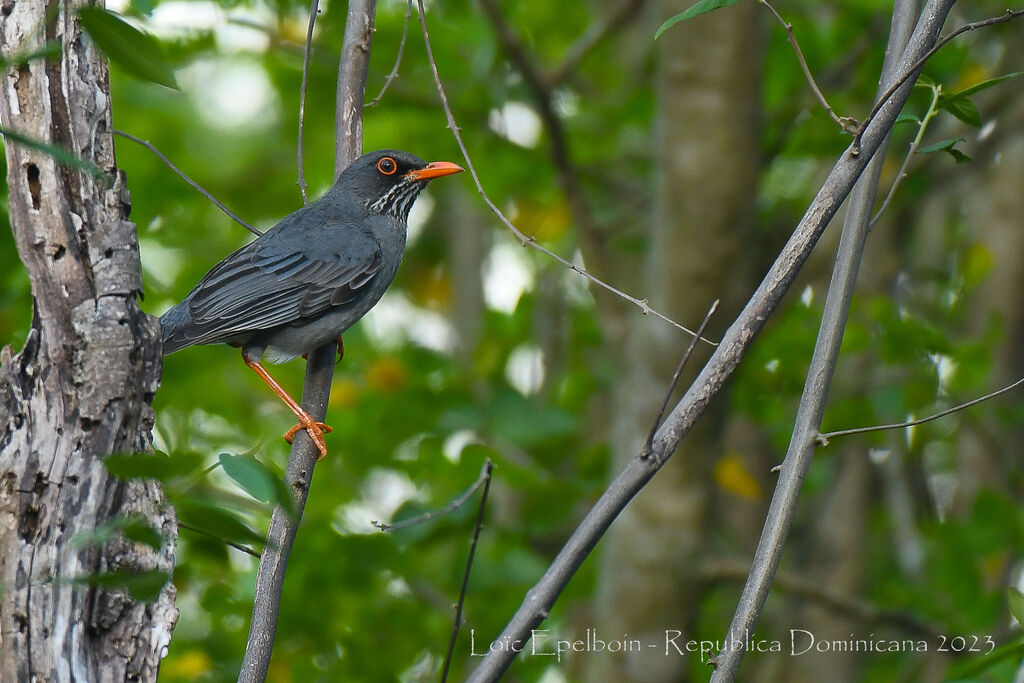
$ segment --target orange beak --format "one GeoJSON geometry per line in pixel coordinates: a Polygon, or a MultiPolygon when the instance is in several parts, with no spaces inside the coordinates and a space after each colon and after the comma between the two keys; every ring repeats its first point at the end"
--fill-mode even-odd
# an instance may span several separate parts
{"type": "Polygon", "coordinates": [[[450,175],[464,171],[464,169],[456,164],[444,161],[428,163],[426,167],[406,173],[405,176],[409,181],[424,181],[439,177],[450,175]]]}

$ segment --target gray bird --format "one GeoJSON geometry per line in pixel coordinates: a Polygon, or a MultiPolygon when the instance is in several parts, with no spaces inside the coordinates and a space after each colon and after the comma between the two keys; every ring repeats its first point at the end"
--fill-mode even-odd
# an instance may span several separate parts
{"type": "Polygon", "coordinates": [[[164,355],[198,344],[224,343],[241,348],[243,359],[296,414],[299,423],[284,435],[290,443],[296,432],[305,428],[324,459],[327,451],[323,435],[332,428],[316,421],[272,378],[260,362],[264,355],[273,363],[285,362],[335,340],[340,355],[344,352],[340,336],[377,304],[396,276],[406,243],[407,220],[412,204],[430,180],[464,170],[451,162],[427,162],[403,151],[383,150],[364,155],[351,164],[322,198],[292,213],[254,241],[237,250],[213,267],[184,299],[160,317],[164,355]]]}

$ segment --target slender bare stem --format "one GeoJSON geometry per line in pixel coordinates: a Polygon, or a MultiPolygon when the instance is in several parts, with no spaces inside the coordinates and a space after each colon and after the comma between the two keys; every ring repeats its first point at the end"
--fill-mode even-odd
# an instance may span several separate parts
{"type": "Polygon", "coordinates": [[[1007,393],[1024,385],[1024,377],[1007,386],[990,393],[923,418],[897,423],[839,430],[817,435],[818,444],[828,447],[830,439],[842,436],[913,427],[930,422],[974,406],[1007,393]]]}
{"type": "Polygon", "coordinates": [[[307,189],[304,172],[304,138],[303,134],[306,96],[308,80],[308,76],[312,42],[316,18],[319,12],[319,0],[312,0],[309,17],[303,60],[303,66],[300,90],[300,99],[298,117],[297,161],[298,177],[297,182],[304,205],[308,204],[307,189]]]}
{"type": "Polygon", "coordinates": [[[160,151],[148,141],[144,140],[120,130],[114,129],[113,133],[137,143],[145,147],[151,151],[188,184],[205,197],[229,217],[257,236],[264,234],[238,216],[206,190],[195,182],[175,165],[160,151]]]}
{"type": "Polygon", "coordinates": [[[721,300],[715,300],[707,312],[702,322],[681,358],[674,373],[663,401],[653,422],[640,457],[646,457],[650,455],[655,435],[665,413],[683,371],[690,358],[699,338],[704,332],[721,300]]]}
{"type": "Polygon", "coordinates": [[[392,69],[386,78],[381,90],[373,100],[365,105],[367,107],[373,107],[377,106],[394,79],[398,77],[398,74],[405,48],[412,9],[412,4],[413,0],[408,0],[404,20],[403,30],[397,55],[392,69]]]}
{"type": "Polygon", "coordinates": [[[371,525],[382,531],[394,531],[418,525],[451,513],[461,508],[474,492],[482,486],[488,480],[493,464],[487,459],[476,481],[463,493],[453,501],[441,509],[429,511],[420,515],[391,524],[372,521],[371,525]]]}
{"type": "MultiPolygon", "coordinates": [[[[610,284],[594,276],[579,266],[539,244],[534,236],[528,236],[517,228],[498,208],[489,197],[483,187],[454,116],[441,80],[429,37],[422,0],[417,0],[421,27],[429,63],[438,93],[447,118],[447,126],[452,132],[465,160],[467,168],[483,201],[505,227],[512,232],[524,247],[528,246],[548,256],[589,281],[638,307],[644,315],[649,314],[663,320],[691,336],[696,336],[693,331],[650,307],[648,300],[634,297],[616,288],[610,284]]],[[[701,340],[713,346],[718,344],[701,336],[701,340]]]]}
{"type": "Polygon", "coordinates": [[[478,513],[471,541],[464,574],[456,607],[453,628],[445,660],[441,679],[442,683],[447,681],[458,633],[461,626],[463,612],[471,569],[483,524],[483,518],[491,480],[491,474],[493,470],[493,463],[488,459],[484,466],[484,486],[479,506],[478,513]]]}
{"type": "Polygon", "coordinates": [[[929,123],[937,114],[939,110],[937,106],[941,95],[941,86],[934,86],[933,95],[929,108],[924,117],[920,121],[917,134],[912,142],[897,174],[884,200],[869,223],[869,230],[874,227],[888,208],[907,173],[907,169],[913,156],[919,148],[929,123]]]}
{"type": "Polygon", "coordinates": [[[792,24],[786,22],[783,18],[767,0],[759,0],[762,5],[766,7],[785,30],[787,38],[795,53],[799,63],[812,90],[821,105],[837,125],[843,130],[852,134],[856,133],[858,129],[858,124],[856,120],[850,117],[841,117],[836,114],[828,102],[815,80],[812,74],[796,38],[792,24]]]}

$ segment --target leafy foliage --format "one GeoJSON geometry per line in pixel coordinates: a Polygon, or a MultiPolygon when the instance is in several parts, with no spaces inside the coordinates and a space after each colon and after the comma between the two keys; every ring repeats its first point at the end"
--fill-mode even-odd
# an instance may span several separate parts
{"type": "MultiPolygon", "coordinates": [[[[454,679],[471,669],[470,629],[477,645],[496,635],[610,476],[609,396],[620,389],[612,350],[593,299],[570,274],[517,245],[484,214],[468,184],[432,188],[395,287],[380,310],[347,334],[328,409],[328,458],[318,465],[285,585],[271,681],[435,678],[446,646],[474,516],[473,500],[452,514],[397,532],[379,533],[370,522],[404,519],[449,504],[474,481],[487,457],[496,463],[494,493],[471,576],[465,629],[457,646],[454,679]],[[502,300],[481,290],[481,262],[489,288],[524,273],[525,287],[502,300]]],[[[293,419],[229,347],[192,348],[164,359],[163,384],[156,398],[158,453],[109,456],[104,463],[115,476],[159,479],[182,520],[174,576],[181,616],[160,678],[165,681],[234,680],[245,645],[256,561],[273,505],[291,501],[282,474],[288,450],[279,437],[293,419]]],[[[295,135],[307,6],[280,0],[259,20],[172,31],[158,19],[169,3],[133,3],[124,13],[134,24],[102,10],[82,10],[84,27],[111,61],[114,125],[153,143],[218,198],[263,229],[297,207],[295,135]]],[[[1020,634],[1005,623],[1023,608],[1006,582],[1022,552],[1019,465],[1008,452],[989,455],[1004,480],[946,507],[933,488],[970,467],[963,438],[997,439],[1024,419],[1019,403],[1007,400],[907,432],[876,434],[822,452],[806,483],[807,516],[793,532],[799,544],[809,539],[815,512],[825,505],[840,457],[904,458],[922,555],[920,572],[909,571],[890,546],[896,514],[881,494],[869,500],[870,547],[864,550],[863,600],[905,611],[947,633],[996,633],[1002,649],[987,657],[958,657],[952,673],[1009,677],[1021,652],[1020,634]]],[[[987,282],[1006,258],[955,216],[923,237],[883,223],[876,230],[899,234],[886,257],[899,261],[899,273],[855,301],[824,429],[893,422],[927,414],[992,388],[994,356],[1009,334],[996,316],[977,322],[987,282]]],[[[474,6],[435,2],[430,9],[438,65],[485,186],[525,232],[567,255],[580,246],[542,134],[530,144],[501,133],[519,107],[532,112],[532,98],[497,47],[491,29],[474,6]]],[[[587,202],[619,228],[605,236],[626,264],[642,260],[652,198],[654,101],[650,45],[630,37],[598,45],[556,94],[587,202]]],[[[763,505],[772,483],[763,476],[784,454],[820,315],[823,284],[814,266],[744,360],[728,399],[731,412],[748,420],[762,452],[724,452],[708,474],[708,489],[723,508],[763,505]]],[[[764,63],[760,193],[756,253],[767,261],[803,212],[827,163],[850,142],[814,105],[784,34],[769,32],[764,63]]],[[[187,187],[146,150],[118,137],[117,162],[127,172],[143,262],[147,310],[156,315],[180,298],[215,262],[251,237],[187,187]]],[[[807,2],[786,10],[813,72],[822,74],[835,110],[854,115],[870,110],[886,31],[883,2],[833,7],[807,2]]],[[[365,148],[402,147],[428,159],[459,159],[438,104],[413,20],[399,77],[365,118],[365,148]]],[[[987,61],[990,53],[953,43],[927,66],[932,83],[956,83],[939,101],[943,129],[931,132],[919,151],[944,151],[965,162],[979,145],[973,128],[1004,113],[984,97],[1017,75],[987,61]]],[[[305,168],[314,198],[332,181],[334,88],[345,7],[332,2],[319,18],[305,114],[305,168]]],[[[597,16],[594,4],[528,1],[503,8],[544,64],[556,64],[597,16]]],[[[17,348],[31,321],[29,289],[7,229],[0,232],[0,340],[17,348]]],[[[404,19],[405,3],[379,6],[367,93],[374,97],[393,66],[404,19]]],[[[571,633],[592,607],[599,563],[591,560],[571,584],[546,626],[571,633]]],[[[889,215],[905,217],[930,200],[943,155],[918,155],[889,215]]],[[[735,586],[724,584],[701,595],[695,637],[720,638],[733,605],[735,586]]],[[[116,534],[153,546],[160,533],[126,518],[78,540],[83,544],[108,542],[116,534]]],[[[865,679],[891,680],[919,664],[913,653],[864,659],[865,679]]],[[[733,528],[712,528],[712,551],[748,555],[752,540],[733,528]]],[[[167,578],[155,575],[89,577],[146,597],[167,578]]],[[[521,680],[539,680],[551,662],[523,657],[514,670],[521,680]]],[[[290,391],[302,386],[301,361],[273,370],[290,391]]],[[[929,106],[922,88],[903,116],[920,124],[929,106]]],[[[701,1],[657,30],[728,3],[701,1]]],[[[891,149],[906,150],[915,126],[899,126],[891,149]]],[[[222,2],[218,11],[253,10],[248,3],[222,2]]],[[[789,626],[776,616],[763,626],[781,633],[789,626]]],[[[689,675],[706,678],[703,664],[693,659],[689,675]]]]}

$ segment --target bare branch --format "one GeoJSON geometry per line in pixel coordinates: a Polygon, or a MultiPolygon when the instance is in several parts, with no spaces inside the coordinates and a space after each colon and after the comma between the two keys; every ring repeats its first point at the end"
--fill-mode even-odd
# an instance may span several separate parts
{"type": "MultiPolygon", "coordinates": [[[[422,33],[435,85],[445,111],[449,129],[451,130],[462,153],[468,170],[484,202],[506,228],[512,232],[524,247],[528,246],[547,255],[592,283],[631,303],[641,309],[641,313],[654,315],[686,333],[695,336],[693,331],[650,307],[647,300],[634,297],[618,289],[536,242],[534,237],[528,236],[518,229],[498,208],[489,197],[483,187],[455,119],[436,65],[428,32],[422,0],[417,0],[422,33]]],[[[702,337],[701,340],[713,346],[718,344],[702,337]]]]}
{"type": "MultiPolygon", "coordinates": [[[[827,585],[790,573],[779,572],[775,578],[775,586],[781,592],[813,602],[838,614],[849,616],[868,623],[886,623],[926,637],[935,637],[943,632],[940,628],[924,621],[915,615],[906,611],[884,608],[871,602],[837,592],[827,585]]],[[[741,562],[720,560],[705,563],[701,570],[701,580],[710,584],[723,581],[744,581],[749,568],[741,562]]]]}
{"type": "Polygon", "coordinates": [[[645,458],[650,455],[653,442],[656,432],[660,424],[683,371],[696,345],[698,338],[702,335],[719,304],[721,300],[715,300],[712,304],[699,327],[680,360],[671,380],[664,399],[654,420],[640,456],[645,458]]]}
{"type": "Polygon", "coordinates": [[[854,135],[858,129],[858,122],[850,117],[840,117],[835,113],[817,84],[795,37],[792,25],[785,20],[767,0],[759,0],[761,4],[768,9],[785,30],[787,38],[797,57],[798,61],[815,96],[828,114],[841,129],[854,135]]]}
{"type": "Polygon", "coordinates": [[[300,88],[300,98],[298,118],[297,162],[298,176],[297,182],[304,205],[308,204],[307,189],[304,173],[304,150],[303,135],[305,106],[312,41],[316,18],[319,12],[319,0],[312,0],[303,57],[303,63],[302,78],[300,88]]]}
{"type": "Polygon", "coordinates": [[[461,508],[477,489],[488,481],[493,465],[487,458],[476,481],[463,493],[453,501],[443,508],[426,512],[420,515],[391,524],[371,520],[371,525],[382,531],[394,531],[418,525],[451,513],[461,508]]]}
{"type": "Polygon", "coordinates": [[[1005,387],[969,401],[960,404],[926,417],[899,423],[881,425],[840,430],[817,435],[817,444],[827,447],[832,438],[849,435],[912,427],[927,423],[974,406],[1007,393],[1024,385],[1024,377],[1005,387]]]}
{"type": "MultiPolygon", "coordinates": [[[[527,593],[520,607],[500,635],[491,641],[527,643],[532,630],[546,619],[551,608],[574,574],[621,511],[667,461],[739,364],[742,357],[790,287],[829,223],[867,165],[869,157],[881,147],[911,90],[909,86],[897,91],[863,134],[863,154],[854,155],[848,150],[840,156],[791,236],[759,286],[697,377],[658,430],[651,450],[653,457],[633,457],[595,503],[567,541],[544,574],[527,593]]],[[[905,61],[915,59],[933,44],[953,0],[937,0],[937,4],[925,12],[909,43],[905,61]]],[[[510,647],[487,653],[468,679],[473,683],[497,681],[517,655],[510,647]]]]}
{"type": "Polygon", "coordinates": [[[188,184],[205,197],[225,214],[255,235],[260,237],[263,233],[245,221],[234,213],[207,191],[194,181],[170,161],[167,157],[148,141],[122,131],[114,129],[113,133],[137,143],[145,147],[151,151],[188,184]]]}
{"type": "Polygon", "coordinates": [[[452,632],[441,678],[442,683],[447,681],[458,633],[462,622],[462,616],[471,568],[483,523],[483,517],[488,496],[493,468],[493,464],[488,458],[484,466],[484,485],[472,538],[463,579],[461,584],[459,597],[456,608],[452,632]]]}
{"type": "Polygon", "coordinates": [[[398,51],[393,68],[386,78],[381,90],[378,94],[372,101],[365,105],[367,107],[373,107],[377,106],[394,79],[398,77],[398,73],[401,63],[406,43],[412,8],[412,4],[413,0],[408,0],[404,20],[403,30],[398,51]]]}

